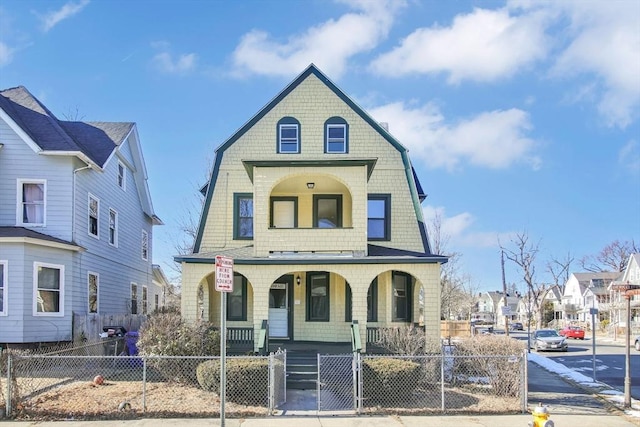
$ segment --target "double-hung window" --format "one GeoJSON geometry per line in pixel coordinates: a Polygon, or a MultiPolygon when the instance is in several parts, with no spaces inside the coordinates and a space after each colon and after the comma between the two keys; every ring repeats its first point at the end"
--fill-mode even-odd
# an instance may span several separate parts
{"type": "Polygon", "coordinates": [[[148,233],[144,230],[142,230],[141,239],[141,256],[144,261],[148,261],[148,254],[149,248],[148,233]]]}
{"type": "Polygon", "coordinates": [[[368,240],[390,240],[391,223],[390,219],[391,211],[391,194],[370,194],[368,197],[367,214],[368,218],[367,223],[367,230],[368,240]]]}
{"type": "Polygon", "coordinates": [[[297,119],[290,117],[285,117],[280,119],[277,125],[277,133],[278,137],[277,152],[280,153],[300,153],[300,124],[297,119]]]}
{"type": "Polygon", "coordinates": [[[392,275],[392,320],[394,321],[411,322],[412,294],[412,287],[411,278],[408,274],[394,271],[392,275]]]}
{"type": "Polygon", "coordinates": [[[64,266],[35,262],[33,275],[34,279],[34,303],[33,312],[34,316],[43,316],[47,315],[56,316],[64,316],[64,266]]]}
{"type": "Polygon", "coordinates": [[[342,117],[332,117],[325,122],[325,153],[348,153],[348,124],[342,117]]]}
{"type": "Polygon", "coordinates": [[[19,179],[17,182],[17,222],[17,226],[46,226],[46,180],[25,180],[19,179]]]}
{"type": "Polygon", "coordinates": [[[142,314],[145,314],[146,316],[148,309],[148,288],[145,286],[143,286],[142,289],[142,314]]]}
{"type": "Polygon", "coordinates": [[[234,239],[253,239],[253,195],[250,193],[236,193],[234,196],[234,239]]]}
{"type": "Polygon", "coordinates": [[[118,245],[118,235],[117,231],[118,223],[118,212],[113,209],[109,209],[109,244],[116,246],[118,245]]]}
{"type": "Polygon", "coordinates": [[[329,273],[323,272],[309,273],[308,276],[306,290],[307,303],[306,308],[306,317],[307,321],[330,321],[330,303],[329,280],[329,273]]]}
{"type": "Polygon", "coordinates": [[[96,238],[99,238],[99,206],[100,202],[98,198],[89,193],[88,200],[88,234],[96,238]]]}
{"type": "Polygon", "coordinates": [[[232,321],[247,321],[247,279],[243,276],[235,273],[233,279],[234,280],[233,291],[227,295],[227,320],[232,321]]]}
{"type": "Polygon", "coordinates": [[[138,314],[138,299],[137,284],[135,283],[131,283],[131,292],[130,296],[131,304],[131,314],[138,314]]]}
{"type": "Polygon", "coordinates": [[[8,289],[8,261],[4,260],[0,260],[0,316],[6,316],[8,313],[8,303],[7,299],[8,289]]]}
{"type": "Polygon", "coordinates": [[[117,171],[117,184],[122,190],[126,190],[126,182],[125,184],[126,170],[124,165],[122,162],[118,162],[117,171]]]}
{"type": "Polygon", "coordinates": [[[98,313],[99,284],[99,278],[98,274],[89,272],[88,275],[88,313],[98,313]]]}
{"type": "Polygon", "coordinates": [[[378,280],[379,279],[375,278],[370,285],[367,294],[367,322],[377,322],[378,306],[378,280]]]}

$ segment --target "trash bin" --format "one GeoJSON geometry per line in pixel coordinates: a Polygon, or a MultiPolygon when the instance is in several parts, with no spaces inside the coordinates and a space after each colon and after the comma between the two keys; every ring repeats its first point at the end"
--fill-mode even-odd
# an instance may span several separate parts
{"type": "Polygon", "coordinates": [[[136,356],[138,353],[137,342],[139,335],[140,334],[136,331],[130,331],[125,334],[125,343],[127,351],[128,356],[136,356]]]}
{"type": "Polygon", "coordinates": [[[115,356],[119,355],[124,351],[125,347],[125,342],[124,337],[127,331],[123,326],[104,326],[103,329],[103,333],[100,335],[103,341],[103,354],[107,356],[115,356]]]}

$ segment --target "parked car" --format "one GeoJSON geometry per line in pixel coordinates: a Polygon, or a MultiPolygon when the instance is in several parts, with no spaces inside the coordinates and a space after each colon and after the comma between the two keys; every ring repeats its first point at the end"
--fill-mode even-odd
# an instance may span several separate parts
{"type": "Polygon", "coordinates": [[[514,330],[522,331],[524,330],[523,325],[521,322],[513,322],[509,324],[509,326],[510,330],[514,330]]]}
{"type": "Polygon", "coordinates": [[[638,335],[635,339],[635,349],[638,351],[640,351],[640,335],[638,335]]]}
{"type": "Polygon", "coordinates": [[[581,327],[573,326],[567,326],[559,331],[559,335],[563,336],[567,338],[579,339],[584,340],[585,338],[585,331],[581,327]]]}
{"type": "Polygon", "coordinates": [[[530,337],[530,347],[538,351],[548,350],[551,351],[568,351],[568,345],[565,337],[560,336],[556,330],[552,329],[542,329],[535,331],[532,337],[530,337]]]}

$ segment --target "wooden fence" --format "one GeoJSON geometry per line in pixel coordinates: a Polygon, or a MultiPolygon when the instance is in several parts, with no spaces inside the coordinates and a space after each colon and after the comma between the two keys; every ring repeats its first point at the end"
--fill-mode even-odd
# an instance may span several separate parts
{"type": "Polygon", "coordinates": [[[469,321],[452,321],[442,320],[440,327],[440,334],[442,338],[457,337],[465,338],[471,336],[471,329],[469,321]]]}
{"type": "Polygon", "coordinates": [[[117,314],[115,315],[82,314],[77,314],[73,313],[73,336],[74,342],[87,341],[98,341],[104,327],[115,326],[122,326],[127,331],[138,331],[140,327],[147,319],[148,315],[117,314]]]}

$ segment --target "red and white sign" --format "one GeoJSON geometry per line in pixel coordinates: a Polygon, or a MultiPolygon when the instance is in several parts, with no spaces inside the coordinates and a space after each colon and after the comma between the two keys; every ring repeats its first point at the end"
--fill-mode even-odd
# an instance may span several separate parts
{"type": "Polygon", "coordinates": [[[216,291],[223,292],[233,292],[233,258],[229,257],[221,256],[215,256],[215,287],[216,291]]]}

